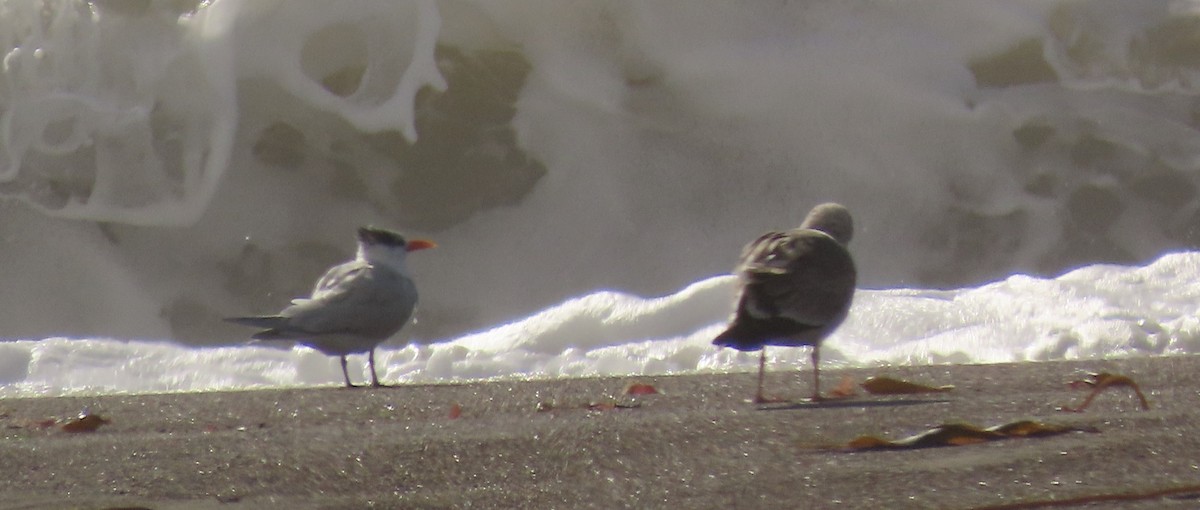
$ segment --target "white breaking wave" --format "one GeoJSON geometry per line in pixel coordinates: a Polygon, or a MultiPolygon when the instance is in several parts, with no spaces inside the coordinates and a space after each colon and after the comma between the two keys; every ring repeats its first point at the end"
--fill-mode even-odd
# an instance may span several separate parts
{"type": "MultiPolygon", "coordinates": [[[[981,363],[1078,359],[1094,359],[1200,353],[1200,252],[1168,255],[1146,267],[1089,266],[1050,280],[1019,276],[979,287],[948,291],[898,290],[858,290],[848,321],[825,342],[822,352],[825,366],[867,366],[896,364],[981,363]]],[[[752,370],[758,355],[713,347],[710,340],[721,331],[733,297],[734,277],[724,276],[700,281],[671,296],[648,299],[608,291],[582,296],[513,323],[441,343],[408,346],[384,345],[376,354],[382,380],[391,383],[437,382],[507,378],[550,378],[607,375],[640,376],[752,370]]],[[[337,359],[303,347],[284,349],[253,345],[203,348],[160,342],[51,338],[0,344],[0,395],[39,396],[83,393],[191,391],[342,384],[337,359]]],[[[807,348],[768,348],[775,370],[789,367],[810,370],[807,348]]],[[[351,357],[354,369],[365,374],[365,356],[351,357]]]]}

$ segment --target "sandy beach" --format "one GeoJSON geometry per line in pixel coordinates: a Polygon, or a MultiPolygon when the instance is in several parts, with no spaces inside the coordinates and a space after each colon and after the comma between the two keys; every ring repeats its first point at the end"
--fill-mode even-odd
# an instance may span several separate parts
{"type": "MultiPolygon", "coordinates": [[[[1021,503],[1028,509],[1055,500],[1126,497],[1090,508],[1191,508],[1200,504],[1200,490],[1177,489],[1200,484],[1200,356],[1124,360],[824,370],[827,389],[848,377],[856,381],[880,375],[955,389],[947,393],[883,396],[865,394],[826,403],[750,404],[754,373],[400,386],[380,389],[308,388],[181,394],[7,399],[0,402],[0,508],[303,509],[368,508],[976,508],[1021,503]],[[845,445],[862,434],[897,440],[951,421],[986,427],[1024,419],[1098,430],[959,446],[907,450],[851,451],[845,445]],[[1066,386],[1089,371],[1115,372],[1134,378],[1152,406],[1145,412],[1129,387],[1109,388],[1082,413],[1061,412],[1058,407],[1082,403],[1087,391],[1066,386]],[[90,433],[67,433],[47,419],[74,417],[82,408],[111,421],[90,433]],[[651,384],[659,394],[629,397],[624,390],[633,382],[651,384]],[[1175,494],[1154,497],[1150,493],[1175,489],[1175,494]]],[[[776,366],[767,386],[783,397],[808,395],[809,366],[800,371],[776,366]]]]}

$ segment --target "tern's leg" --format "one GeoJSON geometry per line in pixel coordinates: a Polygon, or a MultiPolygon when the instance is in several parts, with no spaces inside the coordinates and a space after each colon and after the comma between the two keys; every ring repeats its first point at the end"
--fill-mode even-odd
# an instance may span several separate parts
{"type": "Polygon", "coordinates": [[[347,363],[347,359],[346,355],[340,355],[340,362],[343,373],[346,386],[351,388],[356,387],[350,380],[348,374],[347,363]]]}
{"type": "Polygon", "coordinates": [[[379,382],[376,371],[375,367],[375,363],[374,348],[369,351],[369,356],[368,358],[371,375],[372,385],[374,387],[382,387],[383,385],[379,382]]]}

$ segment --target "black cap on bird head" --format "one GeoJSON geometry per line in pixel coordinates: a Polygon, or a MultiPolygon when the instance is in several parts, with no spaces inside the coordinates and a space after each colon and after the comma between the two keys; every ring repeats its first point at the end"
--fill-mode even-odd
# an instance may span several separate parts
{"type": "Polygon", "coordinates": [[[359,242],[369,245],[382,245],[402,247],[408,243],[402,235],[393,231],[371,226],[363,226],[358,229],[358,236],[359,242]]]}
{"type": "Polygon", "coordinates": [[[358,237],[360,244],[367,246],[385,246],[397,248],[401,248],[409,252],[428,249],[437,247],[436,243],[432,241],[424,239],[415,239],[407,240],[399,233],[389,230],[371,226],[363,226],[358,229],[358,237]]]}

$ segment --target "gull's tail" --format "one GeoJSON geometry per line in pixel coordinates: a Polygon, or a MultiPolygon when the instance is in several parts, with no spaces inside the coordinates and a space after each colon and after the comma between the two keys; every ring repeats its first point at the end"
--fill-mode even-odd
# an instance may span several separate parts
{"type": "Polygon", "coordinates": [[[232,323],[265,329],[262,331],[258,332],[251,336],[251,338],[261,340],[284,339],[289,338],[282,332],[287,324],[288,318],[283,316],[275,315],[270,316],[231,317],[224,320],[232,323]]]}

